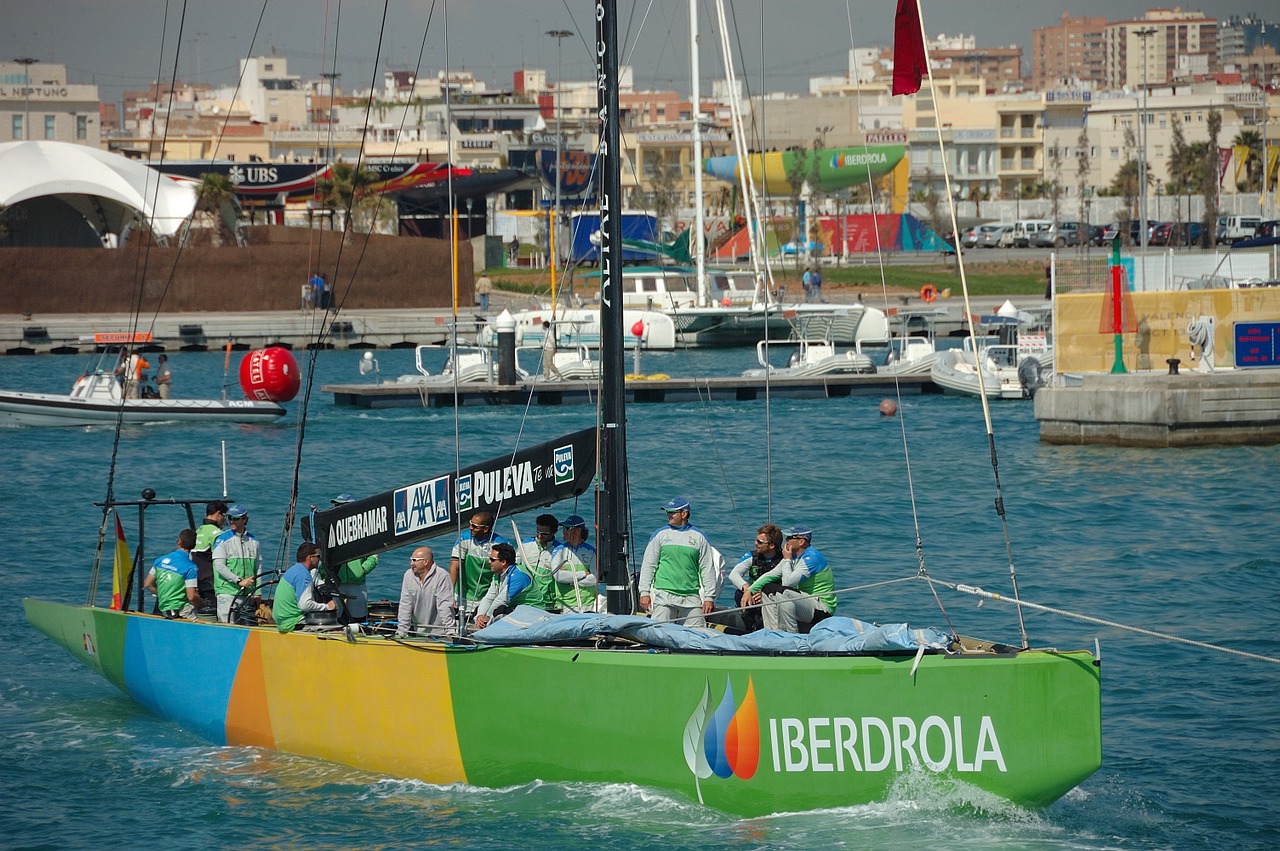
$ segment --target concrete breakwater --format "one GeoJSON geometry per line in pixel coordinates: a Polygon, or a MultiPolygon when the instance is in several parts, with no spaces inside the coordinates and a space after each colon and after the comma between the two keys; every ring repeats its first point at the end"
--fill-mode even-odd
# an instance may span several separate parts
{"type": "Polygon", "coordinates": [[[1099,444],[1142,447],[1165,447],[1214,445],[1266,445],[1280,443],[1280,368],[1192,373],[1085,374],[1078,385],[1040,388],[1034,399],[1035,418],[1040,422],[1040,441],[1056,444],[1099,444]]]}

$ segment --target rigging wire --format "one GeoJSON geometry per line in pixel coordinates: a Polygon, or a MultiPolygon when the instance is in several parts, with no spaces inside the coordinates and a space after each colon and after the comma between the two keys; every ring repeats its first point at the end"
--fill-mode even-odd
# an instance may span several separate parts
{"type": "MultiPolygon", "coordinates": [[[[129,327],[129,337],[132,342],[123,349],[125,373],[116,414],[103,511],[89,584],[87,605],[95,605],[106,533],[114,502],[114,480],[117,468],[124,410],[127,400],[126,390],[130,385],[128,354],[131,348],[138,353],[136,337],[140,321],[142,303],[153,235],[148,227],[146,237],[139,241],[135,262],[136,273],[129,327]],[[138,268],[137,254],[141,254],[141,268],[138,268]]],[[[169,93],[171,113],[181,46],[181,37],[187,4],[184,0],[179,26],[169,93]]],[[[156,80],[161,78],[164,65],[164,42],[167,31],[169,8],[166,2],[162,25],[160,55],[156,80]]],[[[156,208],[161,180],[157,173],[151,208],[156,208]]],[[[167,120],[161,143],[161,162],[166,150],[169,124],[167,120]]],[[[138,385],[136,371],[131,381],[134,386],[138,385]]],[[[148,174],[148,185],[151,179],[148,174]]]]}
{"type": "MultiPolygon", "coordinates": [[[[1017,576],[1011,540],[1002,492],[995,438],[980,352],[976,343],[977,338],[963,256],[957,244],[956,257],[970,339],[975,341],[974,354],[981,404],[986,428],[995,489],[994,505],[1001,522],[1011,584],[1015,600],[1020,599],[1017,576]]],[[[928,78],[935,119],[939,154],[943,165],[942,171],[953,239],[959,238],[955,199],[952,193],[950,172],[946,165],[946,159],[941,122],[936,120],[938,98],[936,84],[927,55],[928,36],[925,30],[920,0],[910,0],[916,4],[921,42],[926,52],[925,68],[928,78]]],[[[1023,613],[1020,605],[1017,610],[1018,624],[1023,647],[1029,647],[1029,642],[1023,613]]]]}

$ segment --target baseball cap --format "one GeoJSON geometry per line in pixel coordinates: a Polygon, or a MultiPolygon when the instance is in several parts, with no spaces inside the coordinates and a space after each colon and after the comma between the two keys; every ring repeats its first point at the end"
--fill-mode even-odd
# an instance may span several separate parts
{"type": "Polygon", "coordinates": [[[333,505],[341,505],[355,501],[354,496],[347,492],[343,492],[330,500],[333,505]]]}
{"type": "Polygon", "coordinates": [[[799,537],[811,540],[813,535],[811,527],[803,525],[794,525],[784,530],[784,537],[787,538],[799,537]]]}
{"type": "Polygon", "coordinates": [[[242,504],[237,502],[228,509],[227,514],[228,518],[246,517],[248,513],[247,507],[242,504]]]}
{"type": "Polygon", "coordinates": [[[583,517],[576,515],[572,515],[568,517],[560,524],[562,528],[567,529],[581,527],[585,527],[586,523],[583,517]]]}
{"type": "Polygon", "coordinates": [[[690,509],[690,503],[686,498],[680,497],[674,497],[662,507],[666,512],[674,512],[690,509]]]}

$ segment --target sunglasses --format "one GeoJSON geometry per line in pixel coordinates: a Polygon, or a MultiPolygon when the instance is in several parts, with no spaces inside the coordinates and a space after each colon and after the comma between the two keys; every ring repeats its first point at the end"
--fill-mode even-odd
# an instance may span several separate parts
{"type": "Polygon", "coordinates": [[[770,540],[766,540],[756,539],[754,543],[758,546],[766,546],[772,543],[770,540]]]}
{"type": "Polygon", "coordinates": [[[547,531],[540,530],[536,532],[536,536],[541,538],[544,537],[549,538],[555,535],[555,530],[547,531]]]}
{"type": "Polygon", "coordinates": [[[495,557],[489,557],[488,560],[490,562],[501,562],[502,560],[501,558],[495,557]]]}

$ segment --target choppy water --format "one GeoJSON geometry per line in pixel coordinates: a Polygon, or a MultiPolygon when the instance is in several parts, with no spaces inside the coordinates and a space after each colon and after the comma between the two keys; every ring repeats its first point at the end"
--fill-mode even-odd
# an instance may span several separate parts
{"type": "MultiPolygon", "coordinates": [[[[913,848],[1275,848],[1280,842],[1280,667],[1049,614],[1027,614],[1033,644],[1075,647],[1101,642],[1104,678],[1104,764],[1100,772],[1050,808],[1031,812],[934,778],[911,778],[884,804],[743,821],[652,790],[620,785],[540,784],[500,790],[427,786],[271,752],[211,746],[145,712],[28,627],[18,602],[26,594],[82,602],[98,521],[90,502],[103,497],[113,437],[109,429],[0,429],[0,505],[5,541],[0,577],[9,605],[0,626],[0,844],[12,847],[114,846],[151,841],[170,847],[219,847],[242,842],[268,847],[486,847],[913,848]]],[[[736,555],[770,511],[767,471],[772,470],[772,520],[809,523],[843,586],[909,576],[917,569],[900,423],[905,423],[925,557],[932,575],[1009,592],[1004,539],[992,509],[993,478],[976,402],[942,397],[904,399],[902,420],[878,417],[878,397],[777,403],[768,421],[760,403],[637,406],[630,409],[633,510],[641,538],[664,521],[658,506],[675,493],[693,500],[696,522],[726,554],[736,555]]],[[[1027,600],[1280,658],[1280,512],[1275,494],[1280,454],[1276,448],[1206,448],[1170,452],[1040,445],[1029,403],[995,407],[1001,476],[1021,590],[1027,600]]],[[[162,496],[209,498],[221,494],[219,445],[226,440],[231,494],[251,507],[251,527],[275,554],[291,476],[296,422],[292,414],[280,425],[249,427],[202,425],[129,428],[119,443],[117,494],[131,496],[150,485],[162,496]]],[[[302,506],[342,491],[369,493],[454,467],[455,424],[451,411],[342,409],[317,392],[301,472],[302,506]]],[[[459,423],[463,464],[507,451],[518,436],[530,444],[591,423],[590,409],[569,406],[553,410],[463,409],[459,423]]],[[[841,610],[871,620],[942,624],[921,582],[842,598],[841,610]]],[[[78,357],[0,358],[0,387],[50,391],[68,387],[84,363],[78,357]]],[[[1009,608],[952,595],[942,598],[960,631],[1016,642],[1017,624],[1009,608]]],[[[179,354],[172,361],[177,391],[213,396],[221,382],[221,356],[179,354]]],[[[750,353],[651,356],[644,368],[676,375],[747,368],[750,353]]],[[[396,551],[371,576],[371,596],[395,596],[408,554],[396,551]]],[[[357,380],[355,353],[327,353],[317,369],[322,381],[357,380]]],[[[155,509],[147,514],[152,555],[166,548],[178,518],[155,509]]],[[[410,371],[411,352],[380,352],[384,375],[410,371]]],[[[590,500],[559,509],[591,516],[590,500]]]]}

